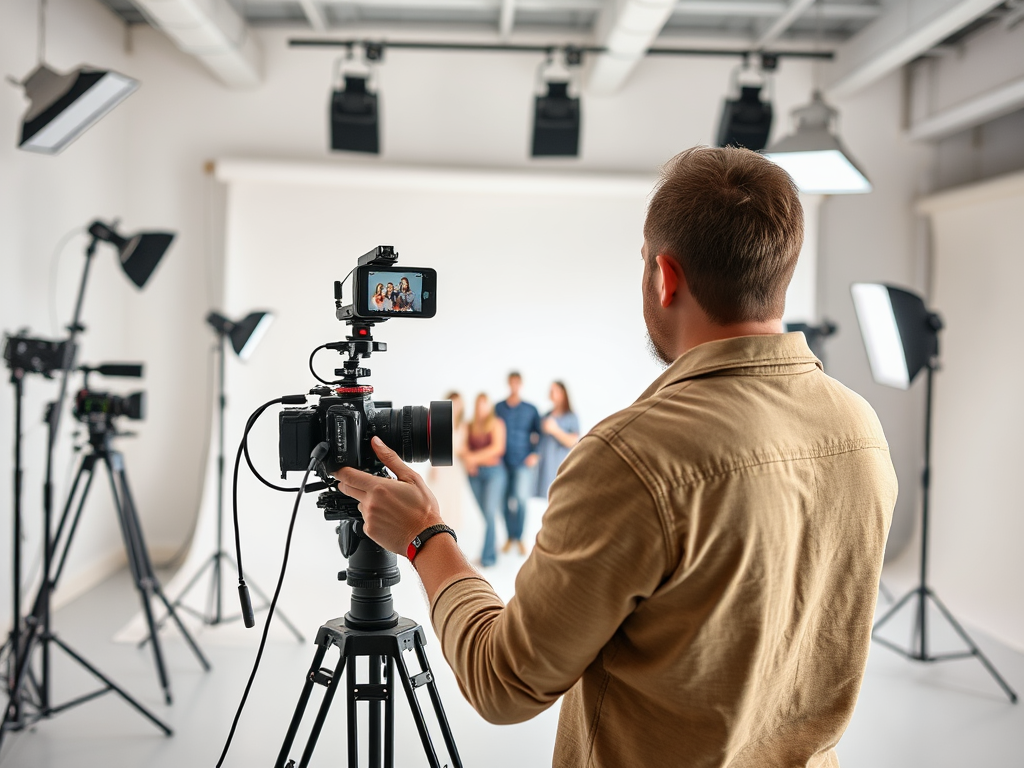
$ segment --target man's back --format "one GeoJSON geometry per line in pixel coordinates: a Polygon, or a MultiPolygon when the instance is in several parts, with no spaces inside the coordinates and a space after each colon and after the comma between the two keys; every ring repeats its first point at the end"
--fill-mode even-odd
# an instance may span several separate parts
{"type": "Polygon", "coordinates": [[[852,715],[866,660],[879,571],[897,486],[882,431],[873,412],[862,400],[823,374],[799,335],[736,338],[699,346],[676,361],[633,406],[601,423],[573,450],[551,489],[551,502],[533,554],[519,575],[516,598],[489,623],[481,583],[470,579],[448,585],[434,602],[433,617],[447,654],[475,707],[508,720],[529,718],[565,691],[554,763],[560,766],[782,766],[835,764],[833,748],[852,715]],[[489,668],[500,670],[501,686],[473,673],[485,657],[489,668]]]}

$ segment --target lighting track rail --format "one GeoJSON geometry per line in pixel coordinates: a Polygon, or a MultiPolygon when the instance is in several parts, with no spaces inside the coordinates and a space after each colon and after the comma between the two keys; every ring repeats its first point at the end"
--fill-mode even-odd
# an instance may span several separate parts
{"type": "MultiPolygon", "coordinates": [[[[565,45],[468,43],[413,41],[378,41],[351,39],[299,38],[288,40],[289,47],[337,47],[350,48],[369,46],[381,49],[429,50],[475,52],[541,53],[550,54],[559,51],[572,51],[590,54],[608,53],[607,47],[565,45]]],[[[830,60],[834,59],[834,53],[826,51],[771,51],[728,49],[679,48],[648,48],[644,54],[651,56],[690,56],[739,57],[745,59],[752,56],[830,60]]]]}

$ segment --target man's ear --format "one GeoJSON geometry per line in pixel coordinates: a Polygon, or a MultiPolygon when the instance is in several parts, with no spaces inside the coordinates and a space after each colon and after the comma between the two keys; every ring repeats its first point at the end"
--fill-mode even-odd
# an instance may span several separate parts
{"type": "Polygon", "coordinates": [[[671,256],[661,253],[656,256],[656,262],[659,272],[660,278],[658,282],[659,300],[662,307],[667,308],[673,304],[681,284],[685,284],[685,279],[681,266],[677,260],[671,256]]]}

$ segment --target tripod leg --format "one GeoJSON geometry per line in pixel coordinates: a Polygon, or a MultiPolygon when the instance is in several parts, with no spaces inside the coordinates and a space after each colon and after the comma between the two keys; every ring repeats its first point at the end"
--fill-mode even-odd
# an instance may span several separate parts
{"type": "MultiPolygon", "coordinates": [[[[381,700],[372,700],[368,702],[368,743],[369,747],[368,756],[369,768],[381,768],[381,700]]],[[[382,660],[380,656],[368,656],[369,671],[369,684],[374,685],[379,685],[381,681],[381,668],[382,660]]]]}
{"type": "Polygon", "coordinates": [[[432,674],[424,648],[424,641],[418,631],[415,644],[415,651],[421,667],[427,675],[427,688],[446,747],[454,768],[461,768],[462,765],[454,739],[436,687],[436,683],[432,674]]]}
{"type": "Polygon", "coordinates": [[[317,677],[327,649],[328,645],[318,645],[311,665],[303,686],[302,690],[275,766],[279,768],[283,768],[305,711],[314,683],[317,677]]]}
{"type": "Polygon", "coordinates": [[[174,735],[172,730],[142,705],[86,660],[55,636],[50,635],[48,639],[53,642],[74,660],[105,684],[110,690],[116,693],[159,728],[168,736],[174,735]]]}
{"type": "Polygon", "coordinates": [[[348,768],[358,768],[358,714],[356,698],[356,689],[357,657],[353,657],[347,669],[348,698],[347,717],[348,749],[348,768]]]}
{"type": "Polygon", "coordinates": [[[132,519],[134,512],[130,505],[130,497],[124,493],[123,460],[120,453],[110,451],[103,456],[107,468],[129,566],[142,606],[151,638],[154,658],[160,682],[167,704],[172,704],[172,699],[169,681],[164,663],[162,651],[156,631],[151,602],[151,577],[144,569],[144,563],[139,552],[139,543],[132,519]],[[119,489],[119,479],[122,487],[119,489]]]}
{"type": "MultiPolygon", "coordinates": [[[[325,691],[324,697],[319,708],[299,764],[299,768],[307,768],[338,686],[345,670],[347,659],[344,648],[342,648],[338,663],[325,691]]],[[[348,669],[351,675],[355,667],[354,658],[348,669]]],[[[349,702],[349,710],[354,711],[354,703],[350,697],[349,702]]]]}
{"type": "MultiPolygon", "coordinates": [[[[118,454],[120,461],[119,477],[128,521],[131,527],[131,532],[142,572],[145,574],[151,594],[155,595],[162,601],[176,625],[205,670],[209,671],[210,667],[209,663],[167,599],[155,574],[149,554],[143,538],[141,526],[128,481],[122,457],[118,454]]],[[[155,638],[159,627],[150,622],[151,637],[155,638]]]]}
{"type": "Polygon", "coordinates": [[[395,674],[393,657],[389,656],[386,658],[385,681],[387,692],[385,703],[384,763],[385,768],[394,768],[394,709],[395,695],[393,682],[395,674]]]}
{"type": "Polygon", "coordinates": [[[975,655],[1007,695],[1012,703],[1017,703],[1018,698],[1016,693],[1008,684],[960,624],[932,590],[927,589],[927,595],[935,604],[946,619],[971,650],[971,654],[975,655]]]}
{"type": "Polygon", "coordinates": [[[432,678],[431,674],[425,671],[416,676],[417,681],[415,686],[411,677],[399,644],[395,652],[396,656],[395,660],[398,667],[398,672],[409,703],[425,754],[427,758],[430,768],[441,768],[437,755],[424,719],[424,716],[415,692],[415,687],[432,678]]]}
{"type": "Polygon", "coordinates": [[[915,589],[907,593],[880,618],[874,623],[873,632],[877,630],[891,619],[919,590],[915,589]]]}

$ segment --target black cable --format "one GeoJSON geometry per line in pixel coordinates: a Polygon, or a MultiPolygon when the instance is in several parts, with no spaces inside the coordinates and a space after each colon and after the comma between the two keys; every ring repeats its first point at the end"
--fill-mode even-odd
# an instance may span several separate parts
{"type": "MultiPolygon", "coordinates": [[[[298,510],[309,475],[318,463],[326,456],[329,446],[325,442],[317,445],[312,454],[309,465],[298,488],[286,537],[285,546],[280,575],[269,607],[267,619],[253,666],[231,726],[223,750],[215,768],[221,768],[228,751],[240,717],[258,670],[268,636],[270,626],[283,583],[288,561],[293,532],[298,510]]],[[[240,546],[237,551],[239,559],[240,584],[245,585],[241,578],[240,546]]],[[[238,543],[238,532],[236,523],[236,547],[238,543]]],[[[239,462],[236,457],[236,475],[239,462]]]]}
{"type": "Polygon", "coordinates": [[[260,482],[274,490],[284,492],[295,492],[298,487],[289,487],[279,486],[265,479],[254,466],[249,453],[248,444],[248,434],[255,423],[267,408],[274,404],[283,402],[287,404],[305,404],[305,396],[296,395],[272,401],[262,406],[250,416],[245,428],[240,448],[252,473],[260,482]]]}
{"type": "Polygon", "coordinates": [[[316,353],[322,349],[325,349],[330,345],[324,344],[315,348],[311,353],[309,359],[309,369],[313,377],[318,381],[326,385],[331,386],[335,385],[336,383],[321,378],[316,372],[313,367],[313,360],[316,353]]]}

